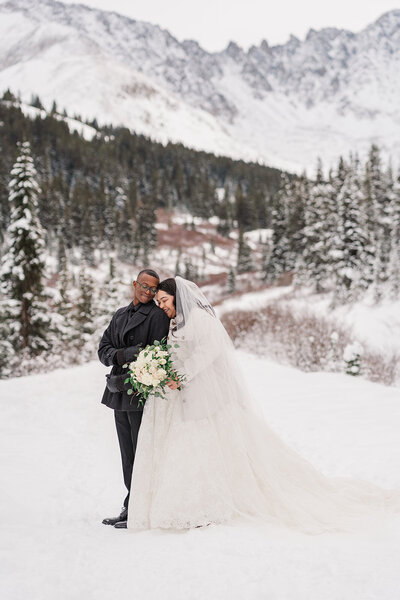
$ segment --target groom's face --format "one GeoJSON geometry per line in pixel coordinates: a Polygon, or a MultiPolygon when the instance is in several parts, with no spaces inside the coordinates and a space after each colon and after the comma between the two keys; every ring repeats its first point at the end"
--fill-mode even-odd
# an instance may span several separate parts
{"type": "Polygon", "coordinates": [[[159,283],[158,279],[147,274],[141,274],[137,280],[133,282],[133,301],[134,305],[141,303],[145,304],[154,299],[155,292],[159,283]]]}

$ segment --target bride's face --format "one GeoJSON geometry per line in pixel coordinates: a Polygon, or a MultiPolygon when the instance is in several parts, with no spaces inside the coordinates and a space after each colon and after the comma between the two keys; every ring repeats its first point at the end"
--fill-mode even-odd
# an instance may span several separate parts
{"type": "Polygon", "coordinates": [[[174,318],[176,315],[176,310],[174,304],[174,296],[169,294],[162,290],[158,290],[156,297],[159,307],[164,310],[167,315],[170,319],[174,318]]]}

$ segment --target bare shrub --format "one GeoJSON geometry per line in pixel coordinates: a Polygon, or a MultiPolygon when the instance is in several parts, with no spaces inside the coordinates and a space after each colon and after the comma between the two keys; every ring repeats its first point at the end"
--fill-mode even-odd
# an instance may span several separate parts
{"type": "MultiPolygon", "coordinates": [[[[319,371],[344,372],[345,364],[343,359],[344,349],[355,339],[352,331],[325,318],[304,311],[297,313],[290,306],[283,304],[271,303],[257,312],[251,311],[230,312],[223,315],[222,322],[236,345],[281,362],[292,365],[304,371],[319,371]]],[[[399,357],[394,355],[385,357],[366,348],[362,360],[362,375],[369,379],[389,385],[394,383],[399,375],[399,357]]]]}
{"type": "Polygon", "coordinates": [[[393,354],[387,357],[368,351],[363,355],[362,374],[371,381],[383,383],[386,385],[393,385],[400,377],[400,358],[398,354],[393,354]]]}

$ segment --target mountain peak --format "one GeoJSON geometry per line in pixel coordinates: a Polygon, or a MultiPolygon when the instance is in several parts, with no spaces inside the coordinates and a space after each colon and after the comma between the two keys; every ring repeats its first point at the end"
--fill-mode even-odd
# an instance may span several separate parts
{"type": "Polygon", "coordinates": [[[229,56],[234,60],[238,60],[244,56],[244,51],[236,42],[232,41],[230,41],[225,51],[225,53],[229,56]]]}
{"type": "Polygon", "coordinates": [[[394,9],[385,13],[374,22],[369,25],[366,29],[374,29],[378,28],[385,33],[389,37],[399,32],[400,28],[400,9],[394,9]]]}
{"type": "Polygon", "coordinates": [[[180,141],[189,146],[293,169],[315,164],[317,154],[330,164],[339,155],[351,149],[362,152],[372,141],[383,144],[394,153],[400,154],[400,125],[396,119],[400,96],[397,60],[400,50],[400,10],[389,11],[359,33],[336,28],[310,29],[303,41],[292,35],[285,44],[270,46],[265,40],[246,51],[232,40],[223,52],[208,53],[195,39],[180,42],[167,31],[158,26],[80,4],[67,4],[54,0],[14,0],[0,4],[0,90],[20,91],[24,100],[29,100],[32,94],[38,94],[45,106],[50,107],[54,99],[59,106],[90,119],[97,118],[99,123],[121,124],[160,141],[180,141]]]}

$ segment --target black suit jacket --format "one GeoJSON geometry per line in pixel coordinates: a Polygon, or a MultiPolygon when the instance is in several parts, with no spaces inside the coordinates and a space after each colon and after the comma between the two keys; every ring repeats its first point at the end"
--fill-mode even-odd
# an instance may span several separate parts
{"type": "Polygon", "coordinates": [[[106,375],[107,385],[101,402],[112,409],[125,411],[138,410],[143,410],[142,406],[138,406],[138,400],[136,395],[128,395],[126,390],[132,386],[123,383],[126,378],[127,369],[123,369],[122,365],[133,360],[141,349],[147,345],[153,344],[155,340],[161,340],[168,335],[169,325],[169,320],[165,313],[153,301],[146,304],[141,304],[136,311],[132,310],[133,305],[131,304],[116,311],[102,337],[99,344],[98,355],[101,362],[106,366],[114,365],[110,374],[106,375]]]}

